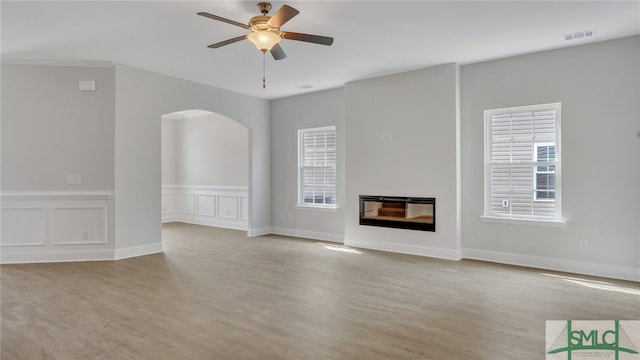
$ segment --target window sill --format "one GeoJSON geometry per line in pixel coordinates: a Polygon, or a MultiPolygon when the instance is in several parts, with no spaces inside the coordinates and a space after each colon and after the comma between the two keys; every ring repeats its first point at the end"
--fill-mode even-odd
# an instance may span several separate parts
{"type": "Polygon", "coordinates": [[[333,207],[327,206],[323,206],[303,205],[297,204],[294,206],[298,209],[307,210],[314,210],[330,212],[337,212],[338,210],[338,206],[333,207]]]}
{"type": "Polygon", "coordinates": [[[563,228],[567,226],[567,222],[563,219],[559,220],[543,219],[535,219],[513,218],[506,217],[486,216],[481,216],[481,221],[486,222],[520,225],[546,226],[549,227],[559,227],[563,228]]]}

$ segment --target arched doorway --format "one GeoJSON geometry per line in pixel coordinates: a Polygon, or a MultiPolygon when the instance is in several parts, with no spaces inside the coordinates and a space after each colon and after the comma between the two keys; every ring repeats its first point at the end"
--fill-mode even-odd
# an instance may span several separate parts
{"type": "Polygon", "coordinates": [[[250,212],[250,193],[249,188],[250,166],[250,129],[226,116],[203,110],[186,110],[163,115],[161,119],[162,125],[161,134],[162,212],[162,222],[179,222],[244,230],[249,230],[250,212]]]}

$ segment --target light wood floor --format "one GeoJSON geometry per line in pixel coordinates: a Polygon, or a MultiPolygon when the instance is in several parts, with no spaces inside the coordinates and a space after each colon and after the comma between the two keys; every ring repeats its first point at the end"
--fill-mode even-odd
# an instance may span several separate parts
{"type": "Polygon", "coordinates": [[[165,253],[113,262],[7,265],[1,266],[1,359],[35,359],[439,359],[543,359],[545,351],[545,320],[584,319],[640,319],[640,283],[572,276],[581,280],[568,281],[566,274],[471,261],[449,261],[357,249],[360,254],[312,241],[276,236],[246,238],[243,232],[181,224],[169,224],[164,227],[165,253]]]}

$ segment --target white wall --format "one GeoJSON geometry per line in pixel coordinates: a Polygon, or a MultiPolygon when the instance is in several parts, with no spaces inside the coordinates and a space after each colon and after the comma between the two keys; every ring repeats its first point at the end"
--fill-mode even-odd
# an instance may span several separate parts
{"type": "Polygon", "coordinates": [[[354,82],[346,84],[346,185],[345,244],[394,251],[456,259],[460,258],[460,251],[457,142],[458,134],[458,67],[455,63],[436,67],[354,82]],[[359,195],[378,195],[428,197],[436,197],[436,232],[431,232],[364,226],[359,226],[359,195]]]}
{"type": "Polygon", "coordinates": [[[161,180],[163,186],[170,185],[178,184],[177,175],[178,149],[177,145],[178,127],[178,120],[174,119],[162,118],[161,123],[161,180]]]}
{"type": "Polygon", "coordinates": [[[113,67],[36,66],[3,64],[2,69],[2,182],[2,191],[53,191],[110,190],[114,189],[114,123],[115,73],[113,67]],[[80,92],[77,85],[79,80],[96,80],[96,92],[80,92]],[[82,183],[77,185],[67,185],[67,175],[80,175],[82,183]]]}
{"type": "Polygon", "coordinates": [[[271,155],[272,173],[272,232],[281,234],[342,242],[344,231],[344,207],[345,201],[344,192],[345,126],[344,89],[336,89],[303,95],[273,100],[271,113],[272,123],[272,151],[271,155]],[[297,133],[298,129],[326,126],[335,125],[337,134],[337,172],[336,187],[338,207],[337,211],[300,208],[296,208],[297,198],[297,164],[298,160],[297,147],[297,133]]]}
{"type": "Polygon", "coordinates": [[[177,120],[176,137],[176,184],[192,186],[247,186],[249,164],[248,159],[248,129],[232,120],[220,115],[211,114],[185,119],[177,120]]]}
{"type": "Polygon", "coordinates": [[[640,280],[640,130],[640,36],[496,60],[462,67],[462,98],[463,240],[465,257],[475,258],[640,280]],[[489,109],[548,103],[562,102],[562,210],[568,226],[560,228],[481,222],[483,208],[483,111],[489,109]],[[580,250],[579,243],[583,239],[589,242],[589,250],[580,250]]]}
{"type": "Polygon", "coordinates": [[[196,83],[117,64],[116,69],[116,121],[115,144],[115,184],[116,198],[115,205],[117,250],[129,254],[147,253],[158,249],[161,237],[161,115],[191,109],[200,109],[221,114],[241,123],[250,129],[251,163],[249,186],[250,196],[249,233],[253,235],[268,232],[270,225],[270,140],[269,101],[259,99],[196,83]]]}

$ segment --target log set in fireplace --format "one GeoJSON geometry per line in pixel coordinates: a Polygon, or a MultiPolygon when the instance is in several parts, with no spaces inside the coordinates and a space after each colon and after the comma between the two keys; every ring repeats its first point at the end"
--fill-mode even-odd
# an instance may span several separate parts
{"type": "Polygon", "coordinates": [[[429,231],[435,232],[435,198],[400,197],[390,196],[370,196],[360,195],[360,225],[364,225],[429,231]]]}

